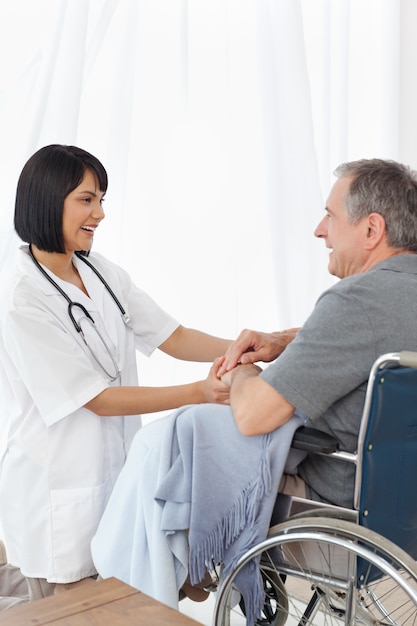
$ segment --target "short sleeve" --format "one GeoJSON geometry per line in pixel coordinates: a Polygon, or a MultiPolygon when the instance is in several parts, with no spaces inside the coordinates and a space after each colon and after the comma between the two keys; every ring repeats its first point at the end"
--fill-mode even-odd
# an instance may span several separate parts
{"type": "Polygon", "coordinates": [[[146,356],[150,356],[179,326],[179,322],[168,314],[144,291],[132,284],[128,298],[129,310],[135,337],[135,347],[146,356]]]}
{"type": "Polygon", "coordinates": [[[363,300],[351,293],[347,295],[343,290],[331,289],[324,293],[318,301],[313,312],[296,338],[276,360],[261,373],[261,377],[273,387],[292,404],[304,413],[313,418],[322,414],[335,402],[365,382],[376,354],[375,337],[372,321],[363,305],[363,300]]]}

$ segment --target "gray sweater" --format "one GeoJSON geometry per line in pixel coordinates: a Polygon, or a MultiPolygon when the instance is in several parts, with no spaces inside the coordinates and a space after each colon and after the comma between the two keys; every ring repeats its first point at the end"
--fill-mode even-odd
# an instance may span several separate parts
{"type": "MultiPolygon", "coordinates": [[[[337,437],[343,450],[355,451],[369,372],[373,363],[380,354],[405,350],[417,350],[417,254],[402,254],[383,261],[368,271],[343,279],[321,295],[312,313],[295,339],[278,359],[263,371],[261,377],[298,409],[309,416],[313,425],[337,437]]],[[[307,493],[310,498],[349,507],[353,506],[354,466],[348,463],[319,456],[309,456],[299,467],[299,473],[307,485],[307,493]]]]}

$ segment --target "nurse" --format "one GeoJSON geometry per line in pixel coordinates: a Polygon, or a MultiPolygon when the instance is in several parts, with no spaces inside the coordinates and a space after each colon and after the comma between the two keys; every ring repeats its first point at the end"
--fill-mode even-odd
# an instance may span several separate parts
{"type": "Polygon", "coordinates": [[[75,146],[49,145],[36,152],[25,165],[18,181],[15,208],[15,230],[24,243],[18,250],[16,267],[9,275],[0,297],[0,384],[4,392],[1,400],[3,421],[7,420],[7,444],[0,466],[0,515],[10,563],[18,567],[27,579],[32,599],[93,580],[97,573],[92,562],[90,544],[116,479],[124,463],[133,436],[141,426],[140,414],[176,408],[188,404],[210,402],[229,403],[228,388],[215,376],[223,355],[231,342],[184,327],[164,311],[143,291],[134,285],[125,271],[96,252],[90,254],[95,232],[104,217],[103,202],[108,183],[105,168],[94,156],[75,146]],[[214,362],[206,379],[183,385],[156,388],[138,387],[136,349],[149,356],[157,348],[177,359],[214,362]]]}

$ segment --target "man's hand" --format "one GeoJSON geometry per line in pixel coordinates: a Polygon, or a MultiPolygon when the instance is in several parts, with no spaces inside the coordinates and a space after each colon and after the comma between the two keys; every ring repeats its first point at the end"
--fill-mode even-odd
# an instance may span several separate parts
{"type": "Polygon", "coordinates": [[[238,337],[227,350],[224,356],[224,360],[219,369],[218,373],[221,377],[228,371],[232,370],[238,363],[249,364],[259,361],[270,362],[279,356],[286,347],[294,338],[300,328],[292,328],[282,331],[269,334],[250,330],[243,330],[238,337]]]}
{"type": "Polygon", "coordinates": [[[248,378],[253,376],[257,376],[263,370],[254,364],[248,364],[244,366],[237,366],[231,370],[227,371],[221,376],[221,380],[224,384],[230,388],[232,387],[233,381],[238,372],[243,378],[248,378]]]}
{"type": "Polygon", "coordinates": [[[221,380],[230,387],[230,403],[236,424],[241,433],[246,436],[251,436],[271,432],[286,422],[294,412],[294,406],[287,402],[285,398],[259,376],[261,369],[255,364],[239,365],[224,374],[221,380]]]}

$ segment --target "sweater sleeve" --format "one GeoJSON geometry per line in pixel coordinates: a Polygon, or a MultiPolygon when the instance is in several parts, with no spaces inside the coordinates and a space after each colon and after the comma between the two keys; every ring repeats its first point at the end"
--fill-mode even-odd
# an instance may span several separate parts
{"type": "Polygon", "coordinates": [[[261,377],[299,410],[313,418],[323,413],[333,404],[366,381],[368,377],[370,368],[377,355],[373,324],[361,299],[343,289],[332,288],[323,294],[318,301],[312,313],[295,339],[275,361],[261,373],[261,377]]]}

